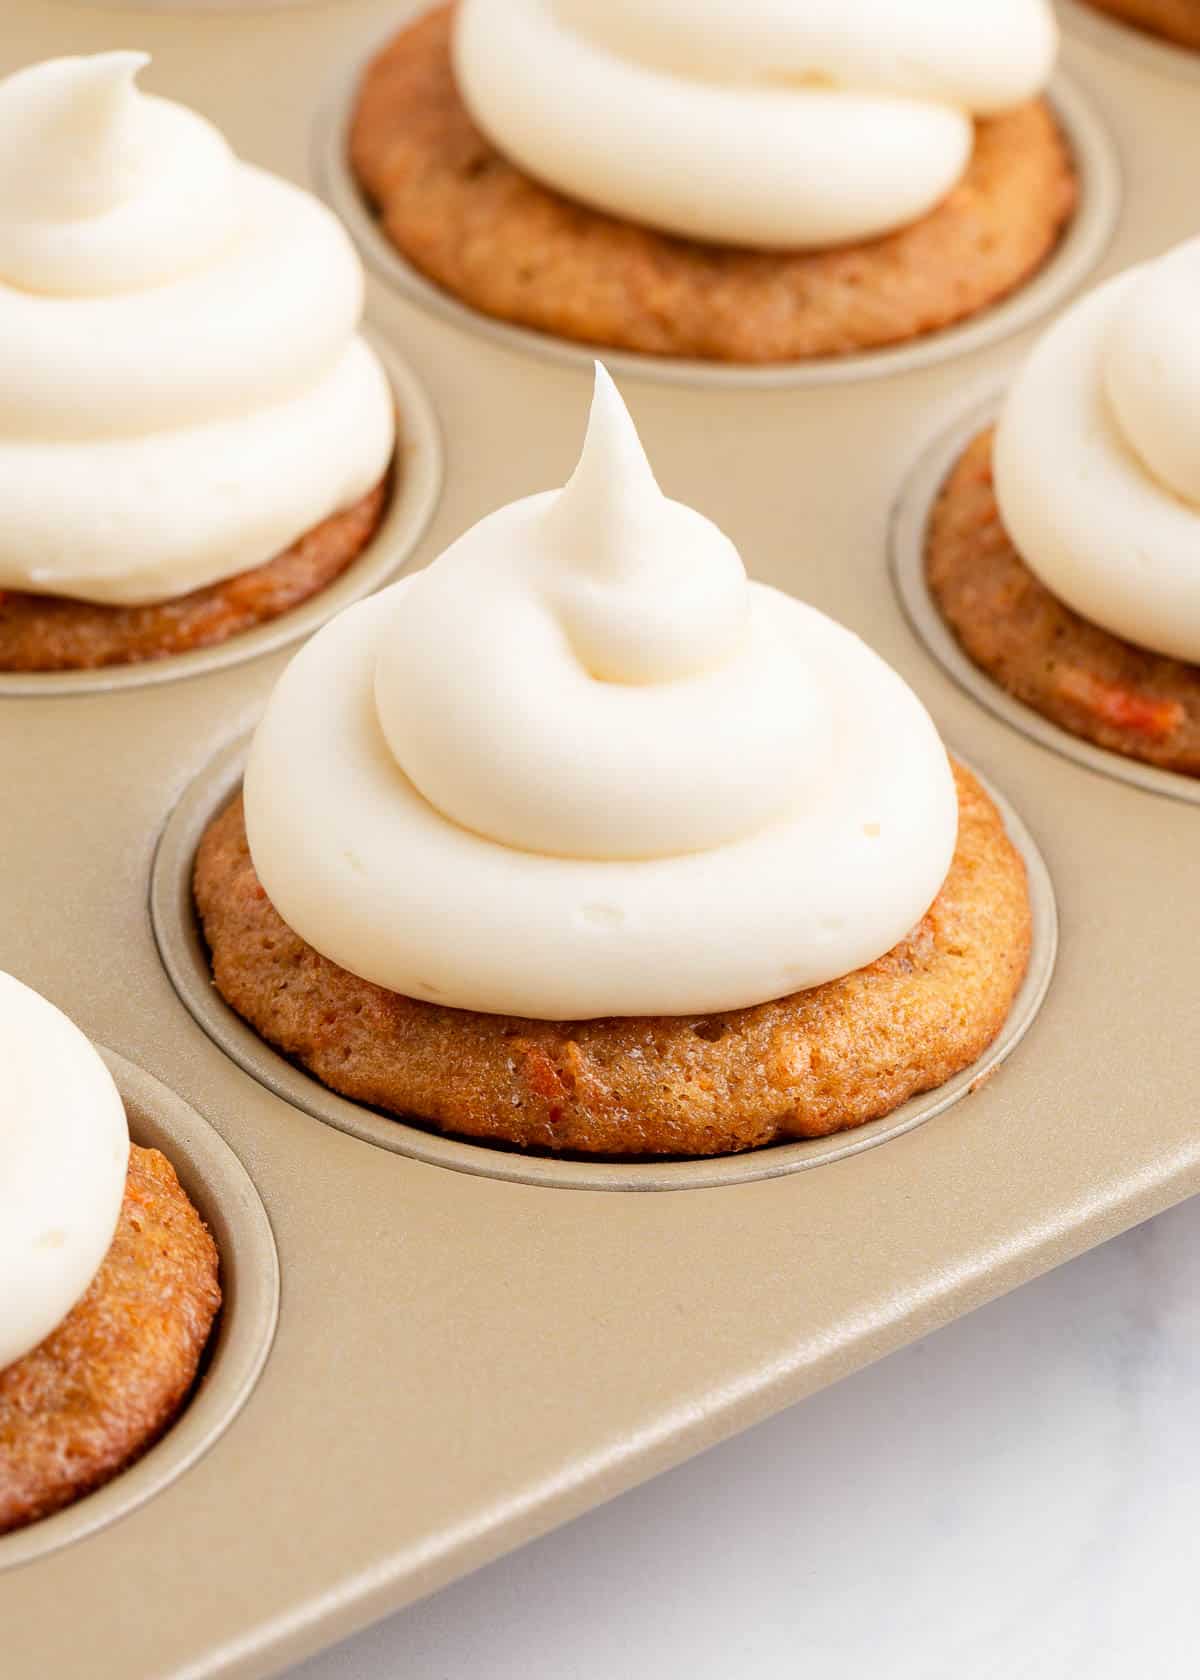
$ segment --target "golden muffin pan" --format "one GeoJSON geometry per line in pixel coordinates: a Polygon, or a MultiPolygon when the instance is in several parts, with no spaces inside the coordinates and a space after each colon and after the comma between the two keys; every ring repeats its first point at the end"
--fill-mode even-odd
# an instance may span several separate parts
{"type": "MultiPolygon", "coordinates": [[[[283,639],[154,669],[154,682],[25,678],[0,693],[0,825],[8,888],[0,897],[0,965],[45,993],[116,1054],[136,1138],[162,1144],[221,1241],[227,1302],[212,1362],[182,1422],[125,1477],[58,1517],[0,1540],[0,1665],[6,1680],[262,1677],[400,1606],[1200,1189],[1193,953],[1197,813],[1186,798],[1164,798],[1104,755],[1064,754],[965,685],[910,624],[890,578],[889,535],[906,578],[951,428],[999,392],[1063,289],[944,343],[797,383],[793,376],[673,383],[623,365],[622,386],[664,489],[718,521],[757,577],[805,597],[855,628],[916,687],[954,748],[996,788],[1031,871],[1039,930],[1035,964],[1003,1051],[972,1071],[957,1102],[931,1100],[863,1135],[726,1164],[584,1167],[453,1144],[342,1103],[235,1031],[199,969],[183,884],[198,825],[235,780],[245,739],[287,657],[283,639]]],[[[562,483],[575,461],[591,391],[587,356],[540,355],[373,271],[369,323],[394,364],[404,439],[418,454],[383,570],[427,562],[470,523],[513,497],[562,483]],[[437,497],[437,439],[419,391],[428,392],[445,446],[445,481],[437,497]]],[[[152,51],[146,85],[204,109],[248,159],[328,190],[328,136],[353,66],[413,4],[365,0],[274,10],[138,10],[5,0],[0,72],[40,57],[120,46],[152,51]]],[[[1078,27],[1071,8],[1058,99],[1081,157],[1090,243],[1067,291],[1170,246],[1200,223],[1189,160],[1200,128],[1200,86],[1115,28],[1078,27]]]]}
{"type": "Polygon", "coordinates": [[[1039,742],[1093,770],[1168,797],[1200,805],[1200,780],[1110,752],[1065,730],[1007,692],[969,659],[938,609],[927,583],[924,560],[927,518],[941,486],[972,439],[999,417],[999,393],[982,403],[976,403],[931,443],[916,465],[894,505],[888,540],[896,588],[913,628],[954,679],[995,714],[1039,742]]]}
{"type": "Polygon", "coordinates": [[[1128,62],[1164,74],[1200,82],[1200,55],[1183,50],[1151,33],[1127,25],[1115,16],[1098,10],[1086,0],[1058,0],[1059,11],[1065,24],[1081,37],[1108,51],[1125,57],[1128,62]]]}

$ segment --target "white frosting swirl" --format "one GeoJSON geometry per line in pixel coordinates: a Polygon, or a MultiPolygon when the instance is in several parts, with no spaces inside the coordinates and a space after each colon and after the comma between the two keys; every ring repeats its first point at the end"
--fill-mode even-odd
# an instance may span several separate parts
{"type": "Polygon", "coordinates": [[[586,445],[568,486],[503,507],[467,532],[425,571],[339,616],[298,655],[281,678],[254,739],[244,785],[248,839],[261,882],[283,918],[319,951],[358,975],[409,996],[472,1010],[551,1019],[702,1013],[749,1005],[821,983],[879,957],[911,929],[940,889],[956,843],[957,803],[947,757],[929,717],[903,681],[856,637],[811,608],[747,579],[733,545],[701,515],[662,496],[612,381],[600,368],[586,445]]]}
{"type": "Polygon", "coordinates": [[[219,133],[193,111],[140,92],[133,81],[146,55],[118,52],[43,62],[0,81],[0,570],[0,586],[113,603],[151,602],[177,596],[262,564],[330,514],[354,502],[383,476],[394,444],[392,399],[382,368],[355,331],[364,305],[361,266],[337,220],[305,192],[237,160],[219,133]]]}
{"type": "Polygon", "coordinates": [[[458,87],[476,123],[521,169],[583,203],[681,236],[761,248],[823,247],[880,236],[929,212],[960,178],[973,147],[972,117],[992,114],[1031,98],[1048,80],[1058,42],[1048,0],[804,0],[506,0],[460,0],[453,41],[458,87]]]}
{"type": "Polygon", "coordinates": [[[995,490],[1003,522],[1024,560],[1052,593],[1094,623],[1153,651],[1200,664],[1200,345],[1194,328],[1200,291],[1200,239],[1193,239],[1158,260],[1113,278],[1074,305],[1041,339],[1010,389],[997,432],[994,457],[995,490]]]}
{"type": "Polygon", "coordinates": [[[0,972],[0,1268],[0,1370],[24,1356],[57,1327],[88,1288],[112,1242],[124,1194],[129,1142],[123,1105],[106,1066],[87,1038],[54,1005],[10,976],[0,972]]]}

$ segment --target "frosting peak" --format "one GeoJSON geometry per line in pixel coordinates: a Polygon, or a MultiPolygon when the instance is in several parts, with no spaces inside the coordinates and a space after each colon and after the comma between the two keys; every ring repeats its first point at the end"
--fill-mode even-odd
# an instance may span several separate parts
{"type": "Polygon", "coordinates": [[[804,0],[508,0],[462,0],[456,18],[454,51],[456,82],[479,127],[525,171],[584,203],[675,234],[751,247],[801,248],[869,238],[902,225],[932,209],[962,174],[972,148],[972,116],[996,113],[1034,95],[1049,77],[1058,39],[1048,0],[905,0],[804,0]]]}
{"type": "Polygon", "coordinates": [[[0,204],[7,213],[23,212],[38,220],[98,214],[110,210],[132,191],[140,157],[133,133],[134,79],[150,58],[144,53],[115,51],[88,57],[58,60],[35,65],[9,78],[0,91],[0,204]]]}
{"type": "Polygon", "coordinates": [[[701,1012],[745,1006],[828,980],[884,953],[918,921],[941,885],[954,848],[957,804],[946,754],[915,695],[856,638],[811,608],[748,580],[733,544],[700,514],[662,496],[612,381],[599,368],[586,445],[568,486],[513,503],[482,519],[424,571],[338,617],[284,672],[254,739],[244,787],[250,851],[265,889],[285,921],[330,959],[396,992],[466,1009],[555,1019],[701,1012]]]}
{"type": "Polygon", "coordinates": [[[160,283],[196,266],[232,237],[235,228],[234,157],[218,131],[191,111],[141,93],[134,79],[149,57],[137,52],[115,52],[38,63],[0,81],[0,280],[38,294],[87,297],[160,283]]]}
{"type": "Polygon", "coordinates": [[[1200,239],[1193,239],[1151,262],[1109,280],[1072,306],[1039,342],[1012,386],[996,433],[995,488],[1004,523],[1026,562],[1052,592],[1086,618],[1148,649],[1193,663],[1200,662],[1200,358],[1194,326],[1200,283],[1200,239]]]}
{"type": "Polygon", "coordinates": [[[510,505],[484,519],[408,586],[393,615],[376,665],[375,690],[380,724],[397,764],[430,804],[453,822],[503,845],[553,857],[636,859],[707,850],[763,828],[790,806],[819,771],[829,750],[829,718],[803,664],[787,655],[763,606],[756,613],[740,558],[730,541],[701,515],[661,495],[626,410],[607,374],[599,368],[588,435],[577,471],[564,489],[510,505]]]}
{"type": "Polygon", "coordinates": [[[342,227],[315,199],[273,176],[240,163],[218,131],[194,111],[142,92],[135,79],[147,56],[121,52],[37,63],[0,83],[0,587],[120,604],[160,601],[251,569],[285,549],[303,532],[364,494],[384,473],[394,440],[391,396],[381,369],[356,333],[363,302],[362,270],[342,227]]]}
{"type": "Polygon", "coordinates": [[[672,681],[707,670],[731,656],[745,637],[748,602],[745,573],[736,549],[716,527],[694,511],[662,495],[628,412],[606,370],[597,362],[594,396],[582,454],[572,477],[549,505],[541,529],[554,591],[572,647],[591,675],[602,681],[634,684],[672,681]]]}

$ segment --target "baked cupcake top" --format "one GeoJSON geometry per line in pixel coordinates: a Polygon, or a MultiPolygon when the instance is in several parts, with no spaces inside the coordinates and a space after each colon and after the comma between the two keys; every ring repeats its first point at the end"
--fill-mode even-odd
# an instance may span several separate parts
{"type": "Polygon", "coordinates": [[[394,442],[391,394],[380,365],[356,332],[364,301],[361,266],[339,222],[310,195],[237,159],[218,131],[193,111],[139,91],[134,80],[147,55],[114,52],[38,63],[0,82],[0,499],[0,587],[120,604],[165,600],[256,567],[374,486],[386,470],[394,442]]]}
{"type": "Polygon", "coordinates": [[[914,926],[941,887],[954,849],[958,808],[947,758],[930,718],[901,679],[856,637],[812,608],[748,579],[733,544],[698,512],[662,496],[616,388],[600,368],[581,462],[564,489],[522,499],[484,518],[423,572],[342,614],[297,655],[275,689],[253,743],[244,788],[252,860],[269,898],[296,933],[350,972],[411,997],[477,1011],[554,1019],[717,1012],[819,984],[876,959],[914,926]]]}
{"type": "Polygon", "coordinates": [[[789,6],[774,0],[513,0],[502,8],[487,0],[461,0],[455,24],[454,61],[457,84],[476,124],[523,171],[586,205],[681,236],[748,247],[798,249],[865,241],[918,219],[933,208],[962,176],[972,152],[974,116],[990,116],[1028,100],[1046,84],[1056,54],[1057,32],[1048,0],[976,0],[956,7],[941,0],[829,0],[789,6]]]}
{"type": "Polygon", "coordinates": [[[1194,329],[1200,288],[1200,239],[1193,239],[1156,260],[1112,278],[1072,306],[1040,340],[1009,391],[996,434],[994,453],[995,491],[1003,522],[1025,563],[1053,594],[1091,622],[1155,652],[1200,664],[1200,342],[1194,329]]]}
{"type": "Polygon", "coordinates": [[[124,1192],[130,1142],[122,1102],[104,1062],[83,1033],[51,1003],[7,974],[0,973],[0,1060],[5,1088],[0,1107],[0,1371],[36,1347],[63,1319],[88,1288],[112,1242],[124,1192]]]}

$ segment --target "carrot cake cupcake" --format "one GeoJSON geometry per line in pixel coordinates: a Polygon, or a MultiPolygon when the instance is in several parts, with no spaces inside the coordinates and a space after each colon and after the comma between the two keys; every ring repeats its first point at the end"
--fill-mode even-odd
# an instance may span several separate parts
{"type": "Polygon", "coordinates": [[[108,1481],[143,1453],[171,1423],[188,1396],[220,1304],[218,1258],[212,1239],[161,1153],[130,1144],[121,1099],[103,1061],[82,1033],[52,1005],[8,975],[0,974],[0,1049],[7,1091],[0,1112],[0,1535],[52,1513],[108,1481]]]}
{"type": "Polygon", "coordinates": [[[1027,964],[1031,922],[1024,870],[992,802],[966,770],[951,765],[929,716],[899,677],[852,634],[809,606],[748,580],[734,545],[702,515],[662,496],[614,385],[599,369],[586,446],[569,484],[493,512],[420,574],[341,614],[304,649],[281,678],[254,739],[242,794],[212,821],[197,852],[194,893],[219,992],[262,1036],[341,1094],[446,1131],[519,1146],[610,1155],[709,1155],[861,1125],[971,1064],[1001,1029],[1027,964]]]}
{"type": "Polygon", "coordinates": [[[996,429],[976,437],[949,476],[931,513],[925,568],[933,597],[970,658],[1009,692],[1076,736],[1129,757],[1191,776],[1200,775],[1200,354],[1194,324],[1200,288],[1200,240],[1192,240],[1155,261],[1111,279],[1072,306],[1043,337],[1012,385],[996,429]]]}
{"type": "Polygon", "coordinates": [[[1087,0],[1093,7],[1134,26],[1182,46],[1196,50],[1200,48],[1200,0],[1087,0]]]}
{"type": "Polygon", "coordinates": [[[112,52],[36,64],[0,83],[0,671],[42,671],[98,667],[157,658],[216,643],[285,612],[339,576],[371,540],[384,510],[395,435],[392,397],[383,369],[357,332],[363,305],[362,268],[341,226],[311,195],[236,158],[221,135],[195,112],[137,89],[146,54],[112,52]]]}
{"type": "Polygon", "coordinates": [[[899,343],[982,311],[1031,276],[1051,253],[1076,201],[1071,154],[1042,93],[1053,67],[1058,35],[1047,0],[980,0],[956,10],[930,0],[889,8],[854,0],[839,7],[669,0],[458,0],[410,23],[371,62],[359,88],[350,133],[350,165],[386,236],[417,269],[478,311],[561,337],[658,355],[751,363],[829,356],[899,343]]]}

